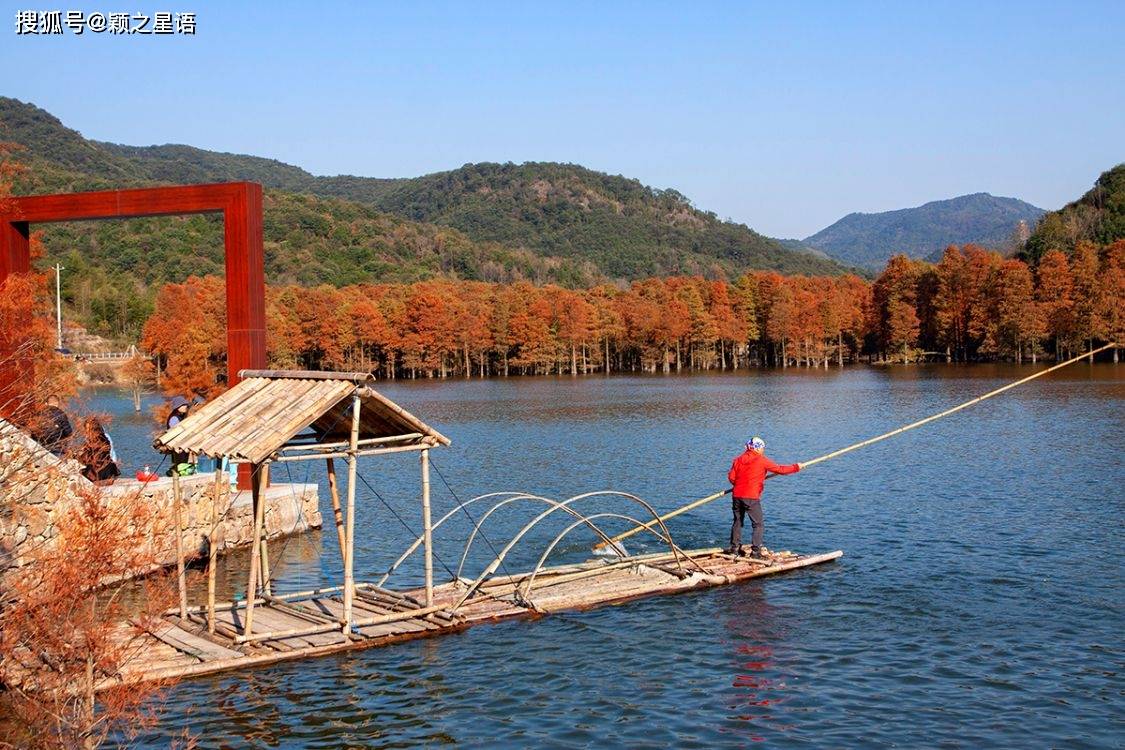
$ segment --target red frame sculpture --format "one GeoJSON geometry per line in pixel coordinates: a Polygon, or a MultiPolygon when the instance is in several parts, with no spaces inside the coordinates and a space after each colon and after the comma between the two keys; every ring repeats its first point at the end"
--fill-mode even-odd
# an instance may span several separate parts
{"type": "Polygon", "coordinates": [[[242,369],[260,369],[266,366],[262,209],[262,186],[251,181],[212,184],[131,189],[20,197],[11,200],[11,210],[0,215],[0,283],[10,274],[28,272],[30,268],[30,225],[36,223],[131,218],[221,212],[224,218],[225,258],[227,305],[228,384],[234,386],[242,369]]]}
{"type": "MultiPolygon", "coordinates": [[[[11,274],[28,272],[30,268],[30,225],[35,223],[132,218],[222,212],[224,219],[228,360],[228,385],[232,386],[240,380],[238,373],[244,369],[261,369],[266,367],[262,190],[260,183],[233,182],[213,184],[130,189],[12,198],[10,210],[0,214],[0,284],[11,274]]],[[[239,466],[239,487],[249,488],[249,466],[239,466]]]]}

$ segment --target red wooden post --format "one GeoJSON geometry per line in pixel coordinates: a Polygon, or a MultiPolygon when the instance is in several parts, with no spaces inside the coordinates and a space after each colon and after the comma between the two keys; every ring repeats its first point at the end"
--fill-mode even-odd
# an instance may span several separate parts
{"type": "MultiPolygon", "coordinates": [[[[262,189],[259,184],[247,182],[226,183],[117,190],[12,198],[10,212],[0,215],[0,284],[11,274],[27,272],[30,268],[29,224],[33,223],[220,212],[224,214],[228,332],[228,385],[237,384],[239,370],[264,368],[266,364],[262,208],[262,189]]],[[[249,473],[240,471],[239,487],[249,487],[249,473]]],[[[0,361],[4,360],[12,352],[0,352],[0,361]]],[[[4,373],[0,371],[0,386],[4,385],[4,373]]]]}

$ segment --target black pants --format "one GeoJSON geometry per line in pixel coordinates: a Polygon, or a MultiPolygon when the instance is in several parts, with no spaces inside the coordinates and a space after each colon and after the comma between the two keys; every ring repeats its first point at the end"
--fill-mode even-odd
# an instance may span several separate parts
{"type": "Polygon", "coordinates": [[[742,529],[745,515],[749,515],[752,526],[752,538],[751,543],[753,551],[759,551],[762,545],[764,533],[764,518],[760,501],[755,499],[733,497],[732,502],[733,518],[730,539],[730,549],[737,551],[741,545],[742,529]]]}

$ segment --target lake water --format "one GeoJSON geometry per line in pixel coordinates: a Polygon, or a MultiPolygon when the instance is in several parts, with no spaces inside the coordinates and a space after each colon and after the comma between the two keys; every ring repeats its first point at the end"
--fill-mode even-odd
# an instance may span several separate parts
{"type": "MultiPolygon", "coordinates": [[[[140,742],[157,748],[187,726],[204,747],[402,747],[420,745],[587,747],[743,747],[757,741],[785,747],[1121,747],[1125,738],[1125,568],[1121,562],[1125,479],[1125,366],[1080,364],[938,422],[766,485],[767,546],[811,553],[842,549],[846,555],[834,564],[735,586],[523,622],[476,627],[462,634],[184,682],[171,691],[162,724],[140,742]]],[[[714,375],[384,383],[383,391],[452,438],[452,448],[434,451],[434,464],[461,499],[497,490],[525,490],[556,497],[609,488],[635,492],[664,511],[723,488],[729,461],[752,434],[761,434],[776,461],[806,460],[958,403],[1033,371],[1028,367],[982,365],[714,375]]],[[[419,529],[417,456],[364,459],[357,514],[357,578],[372,579],[384,570],[419,529]]],[[[295,590],[341,577],[334,533],[316,533],[273,544],[276,590],[295,590]]],[[[150,458],[151,422],[119,394],[99,390],[88,405],[118,415],[111,430],[129,474],[150,458]]],[[[729,505],[722,500],[674,520],[670,528],[682,547],[710,546],[726,541],[729,505]]],[[[468,524],[441,528],[437,572],[455,567],[468,524]]],[[[484,529],[490,542],[503,544],[534,510],[495,515],[484,529]]],[[[529,568],[563,521],[518,547],[509,569],[529,568]]],[[[558,549],[559,563],[586,558],[589,540],[579,531],[558,549]]],[[[320,468],[295,465],[275,471],[275,481],[322,480],[320,468]]],[[[453,496],[435,472],[435,518],[453,507],[453,496]]],[[[245,559],[235,556],[221,572],[224,587],[240,584],[245,559]]],[[[469,561],[474,573],[491,557],[480,543],[469,561]]],[[[390,581],[393,586],[416,584],[416,566],[390,581]]],[[[631,553],[658,548],[644,540],[628,544],[631,553]]]]}

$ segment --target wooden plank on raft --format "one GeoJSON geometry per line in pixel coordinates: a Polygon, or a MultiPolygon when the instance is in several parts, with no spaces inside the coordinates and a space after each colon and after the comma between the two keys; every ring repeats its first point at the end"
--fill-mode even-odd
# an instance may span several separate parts
{"type": "Polygon", "coordinates": [[[242,658],[244,654],[221,646],[192,633],[166,621],[145,630],[160,641],[180,651],[190,655],[202,661],[242,658]]]}
{"type": "MultiPolygon", "coordinates": [[[[396,592],[360,582],[352,602],[357,631],[345,634],[335,629],[335,620],[344,614],[343,591],[313,591],[284,595],[284,608],[262,600],[255,609],[254,634],[267,639],[232,644],[241,637],[244,602],[216,607],[216,634],[205,634],[205,612],[193,611],[185,622],[169,614],[163,640],[150,635],[150,645],[140,644],[137,657],[122,674],[123,682],[191,676],[394,643],[455,632],[476,624],[531,617],[563,610],[582,610],[605,604],[620,604],[639,598],[718,586],[831,561],[843,555],[840,551],[808,556],[781,555],[766,563],[720,555],[713,549],[684,552],[708,571],[701,573],[688,560],[683,566],[691,574],[681,578],[678,571],[660,569],[675,561],[669,554],[652,554],[610,563],[592,562],[540,571],[529,594],[535,608],[523,607],[506,576],[491,582],[501,584],[478,592],[454,613],[447,609],[465,593],[464,584],[449,582],[434,587],[434,609],[416,606],[425,589],[396,592]],[[541,577],[551,585],[539,587],[541,577]],[[323,625],[309,623],[328,619],[323,625]]],[[[517,583],[527,584],[530,574],[515,576],[517,583]]]]}

